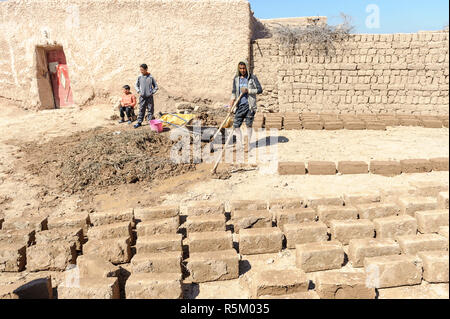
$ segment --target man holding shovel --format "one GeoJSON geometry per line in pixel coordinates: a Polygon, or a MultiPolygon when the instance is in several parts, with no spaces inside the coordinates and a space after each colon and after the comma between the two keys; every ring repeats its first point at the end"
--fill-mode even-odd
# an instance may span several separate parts
{"type": "Polygon", "coordinates": [[[143,122],[146,111],[148,110],[148,116],[149,121],[152,120],[154,113],[154,100],[153,96],[158,90],[158,86],[155,80],[152,76],[148,71],[148,67],[145,63],[140,66],[141,75],[138,77],[135,88],[140,97],[139,98],[139,112],[138,121],[134,128],[138,128],[142,126],[142,122],[143,122]]]}

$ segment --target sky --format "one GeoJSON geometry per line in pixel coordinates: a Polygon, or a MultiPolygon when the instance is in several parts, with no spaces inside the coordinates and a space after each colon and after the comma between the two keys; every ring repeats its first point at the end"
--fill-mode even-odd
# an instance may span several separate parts
{"type": "Polygon", "coordinates": [[[265,19],[289,17],[314,16],[328,16],[328,24],[338,24],[342,21],[340,18],[340,11],[352,17],[352,23],[355,27],[354,33],[411,33],[423,30],[440,30],[449,24],[449,0],[277,0],[250,0],[251,6],[257,18],[265,19]]]}

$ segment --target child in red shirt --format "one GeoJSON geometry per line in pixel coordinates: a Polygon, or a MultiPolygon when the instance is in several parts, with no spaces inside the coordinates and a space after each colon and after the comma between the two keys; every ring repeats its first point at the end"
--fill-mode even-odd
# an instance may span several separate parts
{"type": "Polygon", "coordinates": [[[133,120],[134,108],[136,104],[136,97],[132,94],[130,90],[130,86],[126,85],[124,86],[123,87],[123,94],[121,99],[120,108],[120,115],[121,119],[118,124],[120,124],[125,122],[125,113],[127,116],[128,120],[128,124],[131,124],[133,120]]]}

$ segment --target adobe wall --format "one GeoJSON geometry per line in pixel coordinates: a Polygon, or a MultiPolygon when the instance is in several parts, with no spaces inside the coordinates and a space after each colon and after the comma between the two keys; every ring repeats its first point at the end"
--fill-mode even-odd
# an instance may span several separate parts
{"type": "Polygon", "coordinates": [[[81,105],[95,97],[120,94],[122,85],[129,84],[134,87],[140,63],[147,63],[158,82],[171,96],[182,97],[186,100],[203,99],[229,101],[232,80],[238,60],[250,57],[250,4],[244,0],[49,0],[9,0],[0,4],[0,97],[18,101],[28,108],[41,108],[38,88],[39,74],[43,72],[37,63],[39,56],[36,52],[36,46],[50,46],[54,44],[63,46],[69,69],[75,103],[81,105]]]}
{"type": "Polygon", "coordinates": [[[267,111],[294,112],[353,113],[449,114],[449,32],[420,32],[415,34],[353,34],[344,42],[336,44],[336,50],[327,55],[324,51],[312,50],[305,44],[297,45],[294,52],[281,45],[275,38],[259,39],[253,42],[252,46],[254,70],[265,90],[259,101],[260,109],[267,111]]]}

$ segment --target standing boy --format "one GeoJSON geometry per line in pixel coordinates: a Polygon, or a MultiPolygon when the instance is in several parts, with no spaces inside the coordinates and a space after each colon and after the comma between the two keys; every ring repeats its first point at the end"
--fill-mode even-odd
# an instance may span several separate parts
{"type": "Polygon", "coordinates": [[[158,88],[156,81],[148,71],[148,67],[145,63],[140,66],[141,75],[138,78],[136,84],[136,90],[139,95],[139,112],[138,121],[134,128],[138,128],[142,126],[142,122],[143,122],[146,111],[148,110],[148,118],[150,121],[153,117],[154,111],[154,100],[153,95],[157,92],[158,88]]]}

